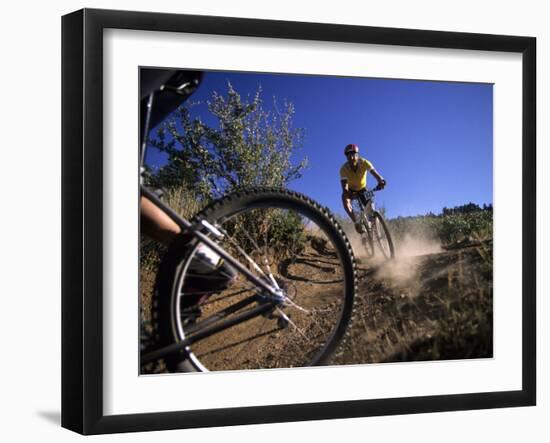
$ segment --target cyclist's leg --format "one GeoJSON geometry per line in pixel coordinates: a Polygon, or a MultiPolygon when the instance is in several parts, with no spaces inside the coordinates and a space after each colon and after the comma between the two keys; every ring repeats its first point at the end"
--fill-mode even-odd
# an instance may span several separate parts
{"type": "Polygon", "coordinates": [[[360,199],[362,204],[366,207],[369,205],[370,201],[365,194],[366,192],[366,188],[364,188],[359,191],[357,191],[358,198],[360,199]]]}
{"type": "Polygon", "coordinates": [[[366,206],[367,208],[368,214],[372,214],[374,211],[373,203],[371,199],[369,199],[366,206]]]}
{"type": "Polygon", "coordinates": [[[353,212],[353,208],[351,202],[352,201],[344,192],[342,195],[342,201],[346,212],[349,216],[354,224],[357,233],[362,234],[363,232],[363,228],[361,224],[357,219],[355,213],[353,212]]]}
{"type": "Polygon", "coordinates": [[[346,212],[353,222],[355,222],[355,217],[353,211],[353,209],[351,203],[351,198],[347,197],[346,193],[342,193],[342,200],[343,206],[346,212]]]}
{"type": "Polygon", "coordinates": [[[164,245],[169,246],[175,238],[181,231],[179,226],[163,211],[150,200],[142,195],[140,203],[141,203],[141,231],[146,235],[164,245]]]}
{"type": "Polygon", "coordinates": [[[365,205],[367,213],[367,228],[369,231],[372,227],[372,221],[373,213],[374,209],[372,200],[370,199],[368,199],[366,205],[365,205]]]}
{"type": "Polygon", "coordinates": [[[368,213],[367,222],[367,229],[370,230],[371,226],[371,222],[370,218],[373,212],[373,209],[372,200],[367,198],[365,194],[366,189],[364,188],[363,190],[359,191],[359,197],[358,197],[366,210],[367,215],[368,213]]]}

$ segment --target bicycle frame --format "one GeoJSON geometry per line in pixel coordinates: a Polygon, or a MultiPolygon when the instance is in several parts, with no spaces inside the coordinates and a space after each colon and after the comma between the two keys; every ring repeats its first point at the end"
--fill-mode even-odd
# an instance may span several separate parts
{"type": "MultiPolygon", "coordinates": [[[[203,243],[227,261],[238,270],[246,276],[248,280],[266,291],[274,297],[278,297],[280,293],[276,288],[263,281],[253,274],[238,261],[205,234],[200,231],[186,219],[180,216],[163,202],[149,189],[142,185],[140,185],[141,194],[149,199],[166,213],[182,230],[189,232],[202,243],[203,243]]],[[[213,227],[209,227],[206,224],[207,229],[216,229],[213,227]]],[[[216,232],[212,230],[211,232],[216,235],[216,232]]]]}
{"type": "Polygon", "coordinates": [[[374,189],[369,190],[365,189],[364,191],[360,191],[355,194],[352,198],[352,202],[356,201],[359,206],[360,210],[360,219],[363,219],[365,217],[369,220],[369,218],[375,210],[374,193],[377,191],[374,189]],[[363,204],[360,193],[364,195],[365,199],[367,200],[367,204],[363,204]]]}
{"type": "MultiPolygon", "coordinates": [[[[153,351],[141,357],[140,363],[145,364],[171,353],[184,349],[199,340],[240,323],[266,313],[284,301],[280,289],[265,282],[250,271],[220,246],[186,219],[182,217],[168,206],[151,190],[146,187],[142,182],[143,165],[145,160],[148,141],[150,116],[154,102],[155,92],[149,95],[147,110],[141,147],[139,171],[140,171],[140,194],[150,200],[169,216],[180,228],[183,232],[187,231],[200,242],[207,246],[245,276],[247,280],[266,292],[261,299],[258,294],[249,297],[228,307],[222,312],[205,319],[195,329],[190,336],[179,342],[153,351]],[[254,302],[259,302],[258,306],[242,313],[227,321],[217,324],[213,324],[225,316],[232,313],[254,302]]],[[[205,222],[202,226],[215,236],[223,235],[213,226],[205,222]]]]}
{"type": "Polygon", "coordinates": [[[375,192],[381,190],[377,187],[370,190],[365,190],[352,196],[353,200],[357,200],[357,203],[360,209],[360,221],[365,225],[367,238],[365,243],[368,255],[374,255],[374,244],[373,240],[376,239],[378,245],[386,259],[392,259],[395,255],[395,251],[392,239],[382,215],[376,209],[374,199],[375,192]]]}

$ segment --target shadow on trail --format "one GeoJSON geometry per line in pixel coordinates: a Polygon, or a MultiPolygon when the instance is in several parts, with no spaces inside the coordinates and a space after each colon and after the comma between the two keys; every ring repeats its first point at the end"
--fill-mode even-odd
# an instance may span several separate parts
{"type": "Polygon", "coordinates": [[[341,278],[337,278],[328,280],[320,280],[314,278],[314,273],[316,269],[324,273],[332,273],[336,274],[337,266],[332,263],[310,258],[298,257],[300,258],[290,258],[283,261],[279,266],[278,271],[283,277],[290,280],[306,282],[318,284],[330,284],[339,283],[343,281],[341,278]],[[302,268],[295,273],[292,273],[290,269],[293,265],[302,268]],[[304,272],[303,267],[314,268],[309,272],[304,272]],[[304,275],[308,275],[310,277],[304,277],[304,275]]]}
{"type": "Polygon", "coordinates": [[[334,250],[327,247],[328,243],[327,240],[317,237],[312,237],[310,243],[311,247],[319,254],[322,256],[336,258],[336,254],[334,250]]]}

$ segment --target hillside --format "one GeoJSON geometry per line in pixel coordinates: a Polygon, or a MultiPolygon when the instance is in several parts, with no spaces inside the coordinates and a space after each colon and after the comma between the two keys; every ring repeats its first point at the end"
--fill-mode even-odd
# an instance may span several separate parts
{"type": "Polygon", "coordinates": [[[360,265],[358,300],[355,318],[346,344],[331,363],[336,364],[478,358],[492,357],[492,293],[492,241],[463,241],[436,252],[413,255],[402,249],[394,262],[378,263],[365,263],[360,265]]]}

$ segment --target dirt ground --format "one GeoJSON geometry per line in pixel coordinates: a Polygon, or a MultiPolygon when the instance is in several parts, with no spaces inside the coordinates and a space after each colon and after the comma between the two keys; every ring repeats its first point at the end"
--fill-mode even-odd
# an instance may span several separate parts
{"type": "MultiPolygon", "coordinates": [[[[396,258],[390,261],[358,259],[358,289],[353,311],[353,319],[347,330],[345,339],[326,363],[332,365],[358,364],[403,361],[483,358],[492,357],[492,241],[469,241],[443,249],[438,245],[398,245],[396,258]]],[[[325,331],[333,327],[342,303],[342,278],[334,252],[322,248],[313,241],[302,253],[277,269],[277,278],[289,293],[295,294],[293,300],[308,313],[293,307],[282,309],[289,314],[292,323],[282,327],[284,316],[277,312],[256,318],[200,342],[192,348],[203,364],[211,370],[221,370],[286,367],[302,364],[313,355],[310,350],[328,337],[325,331]],[[296,359],[299,354],[304,360],[296,359]]],[[[231,287],[232,297],[227,292],[207,302],[202,308],[204,318],[246,297],[249,293],[238,287],[231,287]]],[[[163,372],[162,363],[145,372],[163,372]]],[[[145,288],[151,288],[151,277],[145,277],[145,288]]]]}
{"type": "Polygon", "coordinates": [[[332,360],[331,364],[350,364],[404,361],[485,358],[492,357],[493,331],[492,242],[467,241],[460,244],[452,245],[445,249],[438,247],[425,247],[402,250],[395,260],[388,262],[364,262],[359,265],[359,288],[354,320],[347,342],[332,360]]]}

